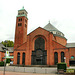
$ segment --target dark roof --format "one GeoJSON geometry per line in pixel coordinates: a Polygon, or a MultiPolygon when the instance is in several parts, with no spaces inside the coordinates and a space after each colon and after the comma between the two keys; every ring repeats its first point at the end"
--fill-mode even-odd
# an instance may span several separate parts
{"type": "Polygon", "coordinates": [[[14,48],[15,47],[8,47],[6,48],[1,42],[0,44],[0,51],[4,52],[6,50],[10,51],[8,52],[13,52],[14,48]]]}
{"type": "Polygon", "coordinates": [[[63,38],[67,40],[65,37],[55,34],[52,35],[57,36],[63,38]]]}
{"type": "Polygon", "coordinates": [[[71,47],[75,47],[75,43],[67,43],[66,47],[70,48],[71,47]]]}
{"type": "Polygon", "coordinates": [[[54,36],[58,36],[66,39],[64,36],[64,34],[56,28],[49,22],[44,28],[46,30],[53,33],[54,36]]]}
{"type": "Polygon", "coordinates": [[[5,47],[1,42],[0,45],[0,51],[4,51],[3,48],[4,47],[5,47]]]}
{"type": "Polygon", "coordinates": [[[24,10],[27,14],[28,12],[24,9],[24,5],[20,10],[17,11],[23,11],[24,10]]]}
{"type": "Polygon", "coordinates": [[[14,48],[15,47],[7,47],[9,52],[13,52],[14,48]]]}
{"type": "Polygon", "coordinates": [[[50,31],[60,31],[56,28],[49,22],[44,28],[45,30],[50,31]]]}

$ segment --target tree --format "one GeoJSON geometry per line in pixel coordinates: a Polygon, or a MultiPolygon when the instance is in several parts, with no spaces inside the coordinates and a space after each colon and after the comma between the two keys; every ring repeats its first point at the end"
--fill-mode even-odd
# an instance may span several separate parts
{"type": "Polygon", "coordinates": [[[9,40],[6,40],[1,42],[6,48],[6,44],[7,46],[8,47],[13,47],[14,46],[14,42],[9,40]],[[8,42],[5,42],[6,41],[8,42]]]}

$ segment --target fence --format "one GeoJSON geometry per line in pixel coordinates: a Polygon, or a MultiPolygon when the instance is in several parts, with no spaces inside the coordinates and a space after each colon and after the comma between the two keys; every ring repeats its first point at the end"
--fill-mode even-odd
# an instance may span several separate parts
{"type": "MultiPolygon", "coordinates": [[[[21,72],[34,73],[39,73],[48,74],[52,74],[50,73],[54,74],[58,71],[57,70],[56,68],[48,68],[36,67],[22,67],[10,66],[6,66],[6,70],[5,68],[6,71],[17,72],[21,72]]],[[[0,67],[0,71],[3,71],[4,69],[4,67],[0,67]]]]}

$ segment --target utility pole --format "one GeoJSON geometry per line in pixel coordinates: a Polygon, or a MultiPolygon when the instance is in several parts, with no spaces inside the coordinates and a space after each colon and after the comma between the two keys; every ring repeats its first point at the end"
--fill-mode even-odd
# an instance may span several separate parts
{"type": "MultiPolygon", "coordinates": [[[[5,55],[4,66],[4,74],[2,75],[5,75],[5,70],[6,64],[6,48],[5,50],[5,55]]],[[[5,41],[6,45],[6,47],[7,49],[7,41],[5,41]]]]}

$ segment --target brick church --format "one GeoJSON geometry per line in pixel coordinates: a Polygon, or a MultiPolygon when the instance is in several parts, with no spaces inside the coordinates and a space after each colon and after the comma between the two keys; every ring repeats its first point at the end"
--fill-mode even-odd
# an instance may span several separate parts
{"type": "Polygon", "coordinates": [[[15,64],[26,65],[51,65],[51,66],[61,62],[66,62],[68,67],[71,60],[75,60],[75,43],[73,44],[74,43],[70,44],[72,43],[67,43],[67,39],[65,38],[63,33],[56,28],[50,23],[49,23],[43,28],[39,27],[33,31],[31,33],[27,34],[28,21],[27,14],[28,14],[26,10],[23,8],[19,10],[18,9],[18,14],[16,18],[16,23],[15,36],[14,51],[14,64],[17,65],[15,64]]]}

